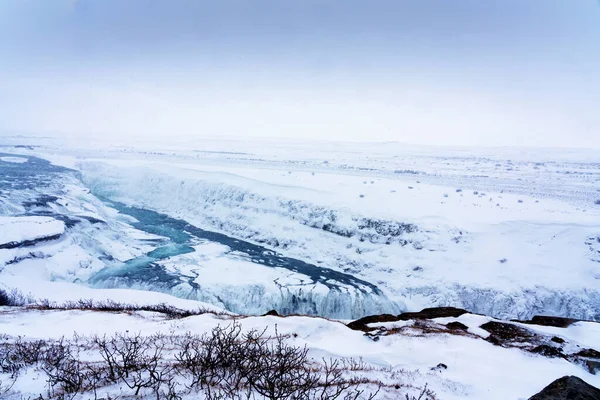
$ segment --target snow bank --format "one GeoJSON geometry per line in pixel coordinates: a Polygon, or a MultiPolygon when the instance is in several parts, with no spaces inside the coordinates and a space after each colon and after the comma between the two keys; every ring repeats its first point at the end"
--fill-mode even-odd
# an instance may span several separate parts
{"type": "Polygon", "coordinates": [[[65,223],[50,217],[33,216],[19,217],[12,217],[0,216],[0,248],[16,247],[21,244],[30,245],[37,241],[47,239],[56,238],[63,234],[65,230],[65,223]]]}
{"type": "Polygon", "coordinates": [[[12,163],[24,163],[28,162],[28,159],[23,157],[3,156],[1,158],[0,156],[0,161],[12,163]]]}
{"type": "MultiPolygon", "coordinates": [[[[448,400],[459,399],[526,399],[538,392],[550,382],[565,375],[575,375],[592,385],[600,388],[600,376],[590,374],[581,367],[561,358],[549,358],[525,352],[519,349],[496,346],[476,337],[445,334],[409,335],[396,334],[380,337],[377,342],[360,332],[351,330],[340,323],[318,318],[300,317],[249,317],[237,319],[244,330],[256,329],[272,336],[276,330],[281,334],[289,335],[291,343],[300,346],[307,346],[310,356],[317,359],[347,357],[360,358],[368,366],[374,368],[375,377],[385,381],[420,386],[425,384],[436,393],[437,398],[448,400]],[[440,363],[446,364],[447,369],[433,369],[440,363]]],[[[117,332],[142,332],[144,336],[156,333],[191,332],[198,334],[208,332],[217,325],[226,326],[233,321],[226,317],[207,314],[176,320],[165,320],[162,316],[145,313],[105,313],[82,311],[5,311],[0,319],[0,331],[12,337],[20,336],[29,339],[71,337],[75,331],[80,335],[106,334],[111,335],[117,332]]],[[[398,398],[384,391],[379,398],[398,398]]],[[[470,321],[464,317],[461,321],[475,323],[476,317],[470,321]]],[[[29,387],[21,385],[25,391],[29,387]]]]}

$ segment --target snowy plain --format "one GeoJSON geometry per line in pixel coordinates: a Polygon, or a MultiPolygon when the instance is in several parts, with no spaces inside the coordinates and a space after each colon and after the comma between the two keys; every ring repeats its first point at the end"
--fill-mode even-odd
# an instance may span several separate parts
{"type": "MultiPolygon", "coordinates": [[[[555,379],[565,375],[579,376],[591,385],[600,386],[600,376],[590,374],[579,366],[559,358],[549,358],[524,352],[518,349],[496,346],[476,337],[449,334],[413,335],[409,334],[384,336],[375,342],[361,332],[349,330],[343,323],[312,317],[295,316],[286,318],[272,317],[248,317],[234,319],[246,330],[267,328],[267,334],[273,335],[276,330],[283,335],[292,335],[294,345],[307,346],[310,356],[316,359],[327,358],[353,358],[362,361],[372,369],[369,375],[392,385],[381,392],[379,399],[404,398],[404,393],[415,394],[425,385],[435,393],[435,399],[527,399],[555,379]],[[445,369],[434,368],[441,363],[447,365],[445,369]],[[393,385],[401,386],[402,390],[395,390],[393,385]]],[[[210,331],[216,325],[226,326],[232,323],[233,318],[207,314],[173,321],[152,313],[101,313],[89,311],[29,311],[7,310],[2,313],[0,328],[5,334],[14,337],[56,339],[72,337],[74,332],[82,336],[113,334],[117,332],[141,332],[145,335],[193,332],[199,334],[210,331]]],[[[34,395],[45,390],[44,382],[34,372],[17,380],[11,390],[24,395],[34,395]]],[[[596,340],[593,330],[582,336],[580,323],[568,328],[554,328],[565,340],[574,337],[582,344],[596,340]]],[[[459,319],[473,326],[490,320],[490,318],[468,314],[459,319]]]]}

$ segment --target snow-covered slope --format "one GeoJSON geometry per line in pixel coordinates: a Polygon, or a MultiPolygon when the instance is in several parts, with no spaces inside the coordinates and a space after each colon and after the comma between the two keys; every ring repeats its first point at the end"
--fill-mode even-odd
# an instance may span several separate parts
{"type": "Polygon", "coordinates": [[[10,217],[0,216],[0,249],[7,249],[22,246],[33,245],[37,242],[58,239],[64,232],[65,226],[63,222],[54,219],[50,217],[10,217]]]}
{"type": "MultiPolygon", "coordinates": [[[[244,331],[254,329],[272,336],[276,331],[287,338],[292,345],[308,348],[310,357],[317,360],[333,358],[354,358],[353,375],[383,382],[384,386],[376,399],[397,399],[409,394],[418,396],[419,389],[426,385],[436,395],[422,398],[443,400],[462,399],[527,399],[555,379],[565,375],[574,375],[595,386],[600,386],[600,375],[592,375],[582,366],[562,358],[552,358],[520,349],[498,346],[482,338],[484,330],[476,327],[494,320],[488,317],[466,314],[458,318],[437,319],[429,321],[404,321],[399,330],[390,325],[373,341],[373,336],[349,329],[344,323],[300,316],[283,318],[277,317],[252,317],[236,319],[244,331]],[[443,325],[451,321],[460,321],[468,325],[473,333],[447,331],[443,325]]],[[[186,331],[198,334],[209,332],[217,325],[229,326],[235,318],[208,314],[173,320],[159,314],[146,312],[124,313],[88,311],[46,311],[15,309],[0,310],[0,330],[7,336],[4,341],[20,340],[71,338],[76,331],[79,345],[83,345],[90,335],[110,335],[127,332],[131,335],[141,332],[144,337],[158,333],[170,335],[183,335],[186,331]]],[[[552,335],[566,342],[565,346],[582,349],[597,345],[598,324],[577,323],[567,328],[554,328],[520,325],[535,330],[550,330],[552,335]]],[[[14,398],[21,396],[35,396],[48,390],[43,373],[30,370],[19,375],[12,388],[14,398]]],[[[108,394],[123,395],[131,391],[124,385],[109,387],[108,394]]],[[[10,384],[11,379],[9,374],[0,374],[0,381],[10,384]]],[[[184,399],[203,398],[192,392],[184,399]]],[[[177,388],[184,393],[186,389],[181,385],[177,388]]]]}

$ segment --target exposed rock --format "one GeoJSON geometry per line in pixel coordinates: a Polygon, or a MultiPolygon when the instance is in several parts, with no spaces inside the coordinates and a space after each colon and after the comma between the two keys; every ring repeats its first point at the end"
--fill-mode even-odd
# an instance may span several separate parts
{"type": "Polygon", "coordinates": [[[540,345],[530,350],[533,353],[541,355],[552,358],[564,357],[564,355],[561,348],[554,347],[547,345],[540,345]]]}
{"type": "Polygon", "coordinates": [[[43,194],[42,194],[35,199],[23,202],[22,205],[27,208],[38,207],[47,207],[49,203],[53,203],[57,201],[59,197],[43,194]]]}
{"type": "Polygon", "coordinates": [[[592,349],[584,349],[570,357],[573,362],[581,364],[586,370],[592,374],[596,374],[600,373],[600,352],[596,350],[592,349]]]}
{"type": "Polygon", "coordinates": [[[578,377],[572,376],[566,376],[556,380],[549,385],[536,395],[532,396],[529,400],[600,400],[600,389],[590,385],[578,377]]]}
{"type": "Polygon", "coordinates": [[[583,360],[583,365],[587,370],[589,372],[592,374],[597,375],[600,371],[600,361],[594,360],[583,360]]]}
{"type": "Polygon", "coordinates": [[[271,310],[269,311],[262,316],[280,316],[280,314],[275,310],[271,310]]]}
{"type": "Polygon", "coordinates": [[[584,349],[577,353],[576,355],[581,357],[592,358],[600,359],[600,352],[596,350],[592,349],[584,349]]]}
{"type": "Polygon", "coordinates": [[[551,342],[552,341],[556,343],[562,344],[565,343],[565,340],[559,337],[558,337],[555,336],[551,338],[551,342]]]}
{"type": "Polygon", "coordinates": [[[56,240],[60,238],[62,234],[55,234],[57,235],[52,235],[36,239],[19,241],[14,241],[0,244],[0,249],[9,249],[26,247],[30,247],[42,242],[56,240]]]}
{"type": "Polygon", "coordinates": [[[464,331],[468,330],[468,327],[460,322],[456,321],[446,324],[446,327],[452,330],[464,330],[464,331]]]}
{"type": "Polygon", "coordinates": [[[580,320],[568,318],[561,317],[547,316],[534,316],[531,320],[523,321],[516,321],[521,323],[547,326],[565,328],[580,320]]]}
{"type": "Polygon", "coordinates": [[[534,333],[528,330],[513,324],[494,321],[490,321],[482,325],[480,327],[490,333],[490,336],[487,340],[495,344],[500,344],[504,345],[508,342],[533,342],[537,335],[534,333]]]}
{"type": "Polygon", "coordinates": [[[437,307],[433,308],[426,308],[419,312],[409,312],[400,314],[398,317],[399,320],[422,319],[428,319],[450,317],[458,317],[469,312],[465,310],[453,307],[437,307]]]}
{"type": "Polygon", "coordinates": [[[390,314],[383,314],[379,315],[375,315],[364,317],[358,320],[351,322],[347,325],[350,329],[363,331],[368,332],[375,330],[376,328],[369,327],[366,325],[373,323],[394,322],[400,320],[397,316],[390,314]]]}
{"type": "Polygon", "coordinates": [[[446,364],[440,363],[435,367],[430,368],[430,370],[435,371],[439,371],[446,370],[448,368],[446,364]]]}
{"type": "MultiPolygon", "coordinates": [[[[403,321],[415,319],[428,319],[448,317],[457,317],[469,312],[467,310],[451,307],[437,307],[435,308],[426,308],[419,312],[411,312],[403,313],[397,316],[389,314],[385,314],[368,316],[352,322],[347,325],[350,329],[368,332],[375,330],[377,328],[368,327],[367,324],[377,323],[403,321]]],[[[458,328],[458,325],[451,329],[468,329],[463,324],[457,323],[465,327],[458,328]]]]}

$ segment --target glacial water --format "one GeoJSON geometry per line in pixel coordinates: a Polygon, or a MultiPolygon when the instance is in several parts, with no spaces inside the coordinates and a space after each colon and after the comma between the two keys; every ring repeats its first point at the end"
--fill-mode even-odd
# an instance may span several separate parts
{"type": "MultiPolygon", "coordinates": [[[[150,210],[127,206],[111,200],[108,204],[122,213],[133,217],[138,221],[131,224],[136,228],[147,232],[167,237],[174,243],[167,246],[163,246],[146,255],[140,260],[134,259],[127,263],[139,267],[150,262],[154,262],[195,250],[187,245],[202,239],[228,246],[230,250],[254,263],[272,267],[284,268],[306,276],[313,283],[320,283],[335,291],[342,286],[355,288],[360,291],[375,294],[380,294],[379,290],[375,285],[348,274],[310,264],[300,260],[284,256],[265,247],[231,237],[224,234],[202,229],[180,219],[172,218],[166,215],[150,210]]],[[[91,282],[96,283],[101,278],[97,276],[91,282]]],[[[110,274],[114,277],[118,276],[115,270],[110,274]]]]}

